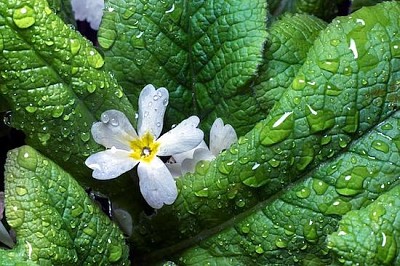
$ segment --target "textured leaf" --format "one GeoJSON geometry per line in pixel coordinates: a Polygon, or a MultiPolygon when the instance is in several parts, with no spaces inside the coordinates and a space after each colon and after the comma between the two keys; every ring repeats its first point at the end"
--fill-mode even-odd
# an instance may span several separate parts
{"type": "Polygon", "coordinates": [[[259,76],[255,79],[253,87],[257,100],[257,102],[264,111],[269,111],[277,101],[281,98],[283,93],[291,84],[297,72],[305,61],[308,51],[321,30],[326,27],[326,23],[313,16],[296,14],[298,15],[287,15],[283,16],[278,20],[274,22],[268,30],[270,37],[265,48],[264,55],[264,62],[261,66],[259,72],[259,76]]]}
{"type": "Polygon", "coordinates": [[[400,234],[400,187],[398,184],[396,187],[381,196],[374,202],[364,209],[347,213],[340,222],[338,231],[332,234],[328,237],[329,245],[339,256],[339,261],[345,265],[353,265],[357,263],[365,265],[399,265],[400,261],[399,247],[400,239],[399,232],[400,234]]]}
{"type": "Polygon", "coordinates": [[[67,24],[72,24],[70,25],[76,26],[76,24],[73,13],[71,4],[71,0],[47,0],[48,3],[50,8],[67,24]]]}
{"type": "Polygon", "coordinates": [[[143,217],[142,223],[134,229],[134,238],[138,248],[151,249],[167,245],[192,237],[211,227],[216,227],[249,211],[261,201],[269,199],[300,177],[322,163],[345,151],[350,143],[366,133],[373,127],[386,119],[399,105],[399,90],[398,77],[400,68],[398,48],[399,36],[399,26],[397,18],[400,11],[400,3],[392,2],[367,9],[363,9],[347,17],[339,18],[332,23],[319,35],[290,87],[273,108],[266,119],[260,123],[250,132],[239,139],[238,143],[209,163],[198,164],[196,174],[190,174],[178,180],[180,193],[174,205],[162,209],[150,219],[143,217]]]}
{"type": "MultiPolygon", "coordinates": [[[[344,231],[355,233],[338,239],[338,244],[348,255],[354,257],[350,266],[363,261],[361,257],[365,258],[365,265],[372,265],[371,257],[376,256],[385,259],[387,264],[396,265],[393,259],[398,250],[396,244],[399,240],[396,236],[400,226],[396,220],[399,206],[398,193],[400,186],[398,175],[400,171],[400,112],[397,112],[362,137],[351,144],[346,151],[334,159],[322,164],[316,169],[305,175],[300,182],[269,199],[261,202],[248,211],[215,228],[203,232],[189,243],[195,245],[176,257],[176,262],[182,262],[186,265],[212,264],[219,265],[311,265],[309,264],[330,265],[334,262],[326,244],[327,234],[334,232],[341,217],[351,210],[362,210],[354,213],[356,218],[349,220],[343,224],[344,231]],[[381,234],[375,231],[377,245],[373,246],[368,240],[371,236],[370,232],[365,232],[365,228],[379,228],[375,225],[361,225],[368,221],[365,217],[382,216],[385,212],[379,210],[374,201],[379,195],[393,188],[397,193],[390,191],[384,201],[380,199],[378,206],[386,205],[387,213],[378,220],[384,223],[388,241],[387,246],[383,249],[375,247],[382,243],[381,234]],[[361,250],[369,250],[368,258],[361,250]],[[366,214],[361,217],[357,216],[358,212],[366,214]],[[366,209],[371,210],[367,212],[363,208],[372,202],[366,209]],[[391,236],[394,240],[389,243],[391,236]],[[387,150],[381,149],[386,146],[387,150]]],[[[159,256],[165,256],[160,250],[148,255],[149,259],[159,256]]],[[[245,203],[239,199],[236,204],[243,207],[245,203]]]]}
{"type": "MultiPolygon", "coordinates": [[[[246,97],[251,97],[252,93],[248,86],[261,62],[263,44],[266,37],[266,1],[241,1],[237,0],[223,1],[194,1],[190,2],[180,1],[121,1],[113,0],[108,2],[109,7],[105,14],[99,33],[99,43],[106,51],[106,65],[113,71],[134,105],[136,105],[138,95],[143,86],[149,83],[168,88],[170,92],[170,105],[167,117],[169,125],[179,122],[190,114],[195,113],[203,118],[213,111],[212,117],[219,116],[232,121],[234,127],[244,132],[251,128],[252,124],[235,116],[255,107],[252,101],[242,101],[246,97]]],[[[214,119],[209,119],[205,127],[210,126],[214,119]]]]}
{"type": "Polygon", "coordinates": [[[285,12],[298,13],[306,13],[314,15],[318,17],[326,20],[330,20],[338,15],[338,8],[341,3],[345,2],[345,0],[326,1],[322,0],[291,0],[279,1],[269,0],[268,3],[272,1],[270,11],[273,15],[277,16],[285,12]]]}
{"type": "Polygon", "coordinates": [[[17,239],[17,246],[11,251],[0,250],[0,258],[10,258],[14,256],[43,265],[128,265],[128,248],[125,244],[123,236],[119,229],[102,212],[92,201],[85,192],[72,177],[51,161],[27,145],[9,152],[6,164],[6,215],[8,223],[16,231],[17,239]]]}
{"type": "Polygon", "coordinates": [[[1,29],[0,48],[0,91],[8,101],[12,111],[11,122],[12,126],[23,131],[27,137],[27,143],[45,154],[69,171],[86,184],[99,185],[88,178],[90,171],[83,163],[87,156],[99,150],[100,146],[93,140],[90,134],[90,129],[93,122],[98,120],[102,112],[109,109],[118,109],[124,112],[129,118],[134,119],[134,110],[111,74],[103,70],[104,60],[94,47],[78,33],[62,22],[49,8],[45,0],[23,1],[12,1],[0,2],[0,25],[1,29]]]}

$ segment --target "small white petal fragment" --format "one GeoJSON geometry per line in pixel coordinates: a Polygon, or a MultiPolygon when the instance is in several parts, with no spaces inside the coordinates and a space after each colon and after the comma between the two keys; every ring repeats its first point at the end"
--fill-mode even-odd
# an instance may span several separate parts
{"type": "Polygon", "coordinates": [[[93,170],[92,176],[97,179],[102,180],[106,180],[115,178],[132,169],[138,162],[132,159],[129,152],[113,148],[100,152],[96,153],[87,158],[85,162],[86,165],[93,170]]]}
{"type": "Polygon", "coordinates": [[[358,52],[355,41],[353,41],[355,40],[351,38],[350,40],[350,44],[349,48],[353,53],[354,59],[357,59],[358,57],[358,52]]]}
{"type": "Polygon", "coordinates": [[[214,122],[211,128],[210,133],[210,151],[216,156],[222,151],[229,148],[231,145],[237,141],[237,136],[235,131],[232,126],[228,124],[226,125],[225,126],[221,118],[217,118],[214,122]]]}
{"type": "Polygon", "coordinates": [[[127,117],[122,112],[115,110],[109,110],[104,112],[101,116],[101,122],[94,123],[91,129],[92,136],[97,143],[102,145],[107,148],[116,147],[115,148],[129,151],[130,149],[129,144],[131,140],[137,137],[137,133],[130,123],[127,117]]]}
{"type": "Polygon", "coordinates": [[[103,14],[104,4],[104,0],[71,0],[71,4],[75,19],[78,20],[82,21],[86,20],[90,23],[90,27],[95,30],[98,30],[103,14]]]}
{"type": "Polygon", "coordinates": [[[150,85],[145,86],[140,94],[139,99],[139,107],[138,126],[138,130],[139,136],[143,136],[148,130],[155,138],[159,137],[163,127],[163,121],[166,108],[168,101],[169,95],[168,90],[162,87],[156,90],[153,85],[149,84],[150,85]]]}
{"type": "Polygon", "coordinates": [[[160,209],[164,204],[170,205],[174,202],[178,194],[176,186],[175,181],[165,164],[158,158],[156,156],[150,164],[140,163],[138,167],[139,184],[141,193],[148,204],[152,207],[156,209],[160,209]]]}
{"type": "Polygon", "coordinates": [[[274,123],[272,126],[273,128],[277,127],[283,123],[291,114],[292,116],[293,111],[289,112],[286,112],[275,122],[274,123]]]}
{"type": "Polygon", "coordinates": [[[197,146],[203,140],[204,135],[203,131],[197,128],[200,121],[197,116],[191,116],[163,135],[157,140],[160,144],[159,151],[158,155],[163,156],[167,156],[172,155],[190,150],[197,146]]]}

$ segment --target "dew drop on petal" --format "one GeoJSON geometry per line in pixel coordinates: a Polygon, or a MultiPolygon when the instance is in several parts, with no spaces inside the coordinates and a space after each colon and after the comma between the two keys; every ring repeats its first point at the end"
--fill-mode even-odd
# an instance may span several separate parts
{"type": "Polygon", "coordinates": [[[164,99],[163,101],[163,105],[166,106],[168,105],[168,99],[164,99]]]}
{"type": "Polygon", "coordinates": [[[112,126],[118,126],[119,124],[118,120],[114,118],[111,118],[110,122],[112,126]]]}
{"type": "Polygon", "coordinates": [[[110,119],[108,115],[104,113],[101,115],[101,121],[104,123],[108,123],[110,119]]]}

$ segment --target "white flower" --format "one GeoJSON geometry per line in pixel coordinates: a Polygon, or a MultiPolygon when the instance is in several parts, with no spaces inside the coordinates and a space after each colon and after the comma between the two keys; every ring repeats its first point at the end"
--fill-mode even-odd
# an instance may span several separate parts
{"type": "Polygon", "coordinates": [[[225,126],[221,118],[217,118],[214,122],[211,128],[210,133],[210,150],[203,140],[198,146],[193,149],[183,153],[173,155],[170,160],[171,163],[167,164],[167,166],[170,170],[173,176],[177,177],[188,172],[192,172],[193,173],[198,162],[203,160],[210,161],[216,158],[220,152],[228,148],[237,141],[237,136],[235,131],[232,126],[228,124],[225,126]]]}
{"type": "Polygon", "coordinates": [[[4,201],[5,195],[4,197],[4,192],[0,192],[0,242],[8,246],[8,247],[13,248],[15,244],[14,241],[7,230],[4,226],[1,221],[3,219],[4,205],[4,201]]]}
{"type": "Polygon", "coordinates": [[[71,3],[74,14],[75,19],[78,20],[82,21],[86,20],[90,23],[90,27],[95,30],[98,30],[103,14],[104,4],[104,0],[71,0],[71,3]]]}
{"type": "Polygon", "coordinates": [[[101,121],[94,124],[91,130],[94,140],[108,149],[92,155],[84,162],[88,167],[94,170],[92,174],[94,178],[103,180],[115,178],[130,170],[138,164],[139,185],[142,195],[150,206],[159,209],[165,204],[172,204],[178,195],[175,181],[170,172],[163,162],[158,156],[168,156],[190,150],[197,146],[203,138],[203,132],[197,128],[200,119],[196,116],[192,116],[183,121],[174,128],[160,137],[163,125],[163,119],[168,101],[168,91],[164,88],[155,89],[153,85],[147,85],[142,91],[139,98],[138,133],[134,129],[127,118],[122,112],[115,110],[106,111],[101,116],[101,121]]]}

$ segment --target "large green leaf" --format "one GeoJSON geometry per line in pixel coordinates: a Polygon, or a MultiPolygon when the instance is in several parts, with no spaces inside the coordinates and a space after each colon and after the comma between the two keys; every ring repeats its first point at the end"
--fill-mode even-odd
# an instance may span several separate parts
{"type": "Polygon", "coordinates": [[[265,48],[264,55],[264,63],[260,66],[259,73],[252,86],[258,103],[261,109],[265,112],[269,111],[273,106],[282,96],[285,91],[291,84],[297,72],[303,64],[306,58],[308,51],[321,30],[326,27],[326,23],[319,19],[313,16],[304,14],[298,14],[294,15],[288,14],[275,21],[268,29],[270,36],[265,48]]]}
{"type": "MultiPolygon", "coordinates": [[[[134,119],[134,110],[111,73],[104,71],[104,61],[101,54],[86,40],[78,33],[62,22],[60,18],[50,10],[45,0],[25,1],[13,1],[0,2],[0,91],[8,102],[12,112],[11,125],[25,133],[28,143],[61,165],[84,183],[95,187],[100,186],[100,182],[93,182],[89,176],[90,171],[83,163],[87,156],[101,149],[100,145],[96,144],[90,134],[91,124],[99,119],[102,112],[109,109],[118,109],[124,112],[130,119],[134,119]]],[[[113,187],[108,185],[101,189],[106,190],[113,187]]]]}
{"type": "MultiPolygon", "coordinates": [[[[338,260],[345,265],[353,265],[357,263],[367,265],[399,265],[400,261],[399,247],[400,235],[400,187],[399,185],[381,196],[374,202],[362,210],[350,212],[344,216],[339,225],[338,231],[328,236],[329,247],[338,253],[338,260]]],[[[384,186],[387,184],[382,182],[384,186]]]]}
{"type": "MultiPolygon", "coordinates": [[[[254,101],[242,101],[245,97],[250,98],[252,94],[249,83],[256,73],[257,67],[261,62],[263,44],[266,37],[266,2],[261,0],[253,1],[248,0],[212,1],[159,1],[155,0],[143,1],[130,1],[110,0],[99,32],[99,43],[105,50],[105,59],[107,67],[113,71],[134,105],[136,105],[138,95],[143,86],[149,83],[167,87],[170,92],[170,105],[167,115],[168,124],[177,123],[190,114],[195,113],[204,119],[212,110],[217,111],[212,116],[226,117],[225,121],[230,120],[235,128],[239,129],[239,134],[247,132],[254,125],[247,120],[237,119],[231,120],[229,106],[236,104],[234,111],[238,113],[248,111],[253,114],[254,101]],[[239,99],[230,101],[235,95],[244,95],[239,99]]],[[[214,119],[210,119],[205,127],[209,127],[214,119]]]]}
{"type": "Polygon", "coordinates": [[[75,180],[58,166],[29,146],[23,146],[9,152],[6,164],[6,202],[5,200],[7,222],[16,231],[17,243],[15,249],[7,250],[0,249],[0,258],[2,262],[15,258],[35,262],[40,265],[128,265],[128,248],[120,231],[88,196],[75,180]]]}
{"type": "MultiPolygon", "coordinates": [[[[327,235],[335,231],[342,216],[351,210],[362,210],[347,214],[338,229],[350,233],[345,236],[338,236],[333,239],[340,250],[338,258],[345,254],[346,258],[352,258],[353,265],[365,258],[365,265],[372,265],[372,257],[378,257],[377,261],[384,262],[388,265],[396,265],[394,258],[398,252],[396,244],[399,240],[397,234],[399,229],[398,214],[399,205],[398,194],[400,187],[398,176],[400,172],[400,112],[396,112],[361,138],[353,142],[346,151],[334,159],[322,164],[318,168],[302,177],[300,181],[250,209],[219,226],[203,232],[184,244],[187,246],[178,245],[150,253],[145,259],[161,258],[165,257],[165,253],[170,254],[191,245],[196,244],[178,255],[173,259],[186,265],[212,264],[219,265],[291,265],[295,264],[308,265],[312,262],[321,265],[331,265],[333,254],[329,253],[326,240],[327,235]],[[381,227],[387,237],[387,245],[381,249],[382,235],[376,231],[381,227]],[[370,244],[371,233],[367,230],[374,230],[376,237],[376,247],[370,244]],[[367,223],[367,216],[379,219],[379,224],[367,223]],[[379,203],[373,201],[380,195],[394,187],[395,191],[391,191],[383,195],[379,203]],[[386,212],[381,211],[385,203],[386,212]]],[[[244,202],[236,201],[238,207],[243,206],[244,202]]]]}
{"type": "MultiPolygon", "coordinates": [[[[151,250],[193,237],[212,227],[217,228],[227,222],[251,213],[251,208],[263,201],[275,196],[302,175],[310,171],[322,163],[345,151],[351,142],[364,135],[372,128],[386,119],[399,105],[399,85],[398,81],[400,73],[399,27],[397,18],[400,11],[400,4],[393,2],[355,12],[352,16],[336,19],[321,33],[310,50],[304,64],[291,85],[271,111],[266,119],[255,126],[253,130],[239,139],[238,143],[212,161],[199,164],[195,174],[189,174],[178,180],[180,193],[174,205],[163,208],[157,214],[149,219],[143,215],[143,221],[134,230],[133,238],[138,248],[151,250]]],[[[386,144],[378,141],[375,145],[385,151],[386,144]]]]}
{"type": "Polygon", "coordinates": [[[297,13],[306,13],[314,15],[318,17],[326,20],[330,20],[339,14],[339,5],[347,1],[343,0],[326,1],[322,0],[289,0],[281,1],[273,0],[269,0],[266,2],[271,3],[271,7],[270,12],[275,16],[279,15],[286,12],[297,13]]]}

